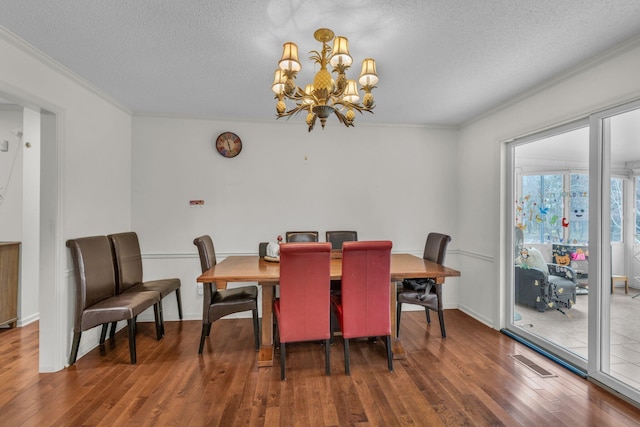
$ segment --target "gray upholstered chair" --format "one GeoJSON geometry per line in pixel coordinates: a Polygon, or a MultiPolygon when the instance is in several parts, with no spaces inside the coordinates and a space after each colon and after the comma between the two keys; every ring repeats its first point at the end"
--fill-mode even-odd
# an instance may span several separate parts
{"type": "MultiPolygon", "coordinates": [[[[406,287],[398,285],[397,302],[397,335],[399,336],[402,307],[403,303],[415,304],[425,307],[427,323],[431,324],[430,314],[429,310],[436,311],[438,314],[442,338],[446,337],[442,299],[442,284],[438,284],[431,280],[427,285],[426,290],[421,292],[405,288],[406,287]]],[[[423,259],[442,264],[444,263],[447,246],[451,240],[450,236],[439,233],[429,233],[427,238],[423,255],[423,259]]]]}
{"type": "Polygon", "coordinates": [[[319,233],[316,231],[287,231],[285,234],[285,242],[318,242],[318,237],[319,233]]]}
{"type": "Polygon", "coordinates": [[[99,343],[104,343],[109,323],[125,320],[128,322],[128,328],[131,364],[136,364],[136,317],[145,310],[153,306],[155,318],[157,340],[162,338],[159,309],[160,297],[159,292],[147,291],[133,293],[117,294],[116,289],[115,269],[109,241],[106,236],[94,236],[67,240],[66,245],[70,250],[73,264],[76,289],[73,342],[69,359],[69,365],[73,365],[76,360],[82,332],[91,329],[96,326],[103,325],[99,343]]]}
{"type": "MultiPolygon", "coordinates": [[[[180,289],[181,283],[179,278],[173,278],[145,281],[143,279],[143,269],[142,258],[137,234],[134,232],[124,232],[122,233],[112,234],[107,236],[111,244],[114,259],[116,268],[116,276],[117,290],[118,294],[145,291],[155,291],[160,294],[161,300],[171,293],[175,292],[176,296],[178,312],[181,321],[183,317],[180,289]]],[[[162,332],[164,335],[164,316],[162,302],[159,303],[162,332]]],[[[111,333],[115,333],[115,327],[112,327],[111,333]]]]}
{"type": "MultiPolygon", "coordinates": [[[[253,317],[254,335],[256,352],[260,347],[258,313],[257,306],[258,290],[256,286],[245,286],[222,290],[218,290],[214,284],[210,283],[204,283],[202,328],[198,354],[202,354],[204,345],[205,338],[210,335],[211,326],[213,322],[229,314],[251,310],[253,317]]],[[[194,239],[193,243],[198,249],[202,274],[217,264],[216,256],[214,246],[211,237],[207,235],[203,235],[194,239]]]]}
{"type": "MultiPolygon", "coordinates": [[[[577,286],[576,282],[577,274],[570,266],[551,263],[545,263],[540,254],[540,262],[535,265],[530,265],[525,261],[522,265],[514,264],[514,300],[515,304],[533,307],[542,312],[551,309],[570,309],[576,301],[577,286]]],[[[536,249],[532,248],[525,248],[523,231],[518,227],[514,228],[514,253],[517,261],[523,262],[523,252],[529,255],[536,249]]]]}

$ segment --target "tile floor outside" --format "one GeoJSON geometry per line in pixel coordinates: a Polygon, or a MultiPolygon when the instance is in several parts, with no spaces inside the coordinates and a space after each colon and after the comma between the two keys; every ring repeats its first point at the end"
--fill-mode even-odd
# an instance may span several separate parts
{"type": "MultiPolygon", "coordinates": [[[[630,288],[628,294],[624,294],[624,288],[617,287],[611,297],[610,302],[611,352],[610,373],[631,386],[640,389],[640,297],[632,297],[640,293],[638,289],[630,288]]],[[[522,317],[513,323],[530,332],[564,347],[581,357],[587,359],[588,311],[588,295],[577,295],[576,304],[570,309],[561,311],[557,310],[551,310],[544,312],[538,312],[535,308],[517,305],[514,311],[522,317]]]]}

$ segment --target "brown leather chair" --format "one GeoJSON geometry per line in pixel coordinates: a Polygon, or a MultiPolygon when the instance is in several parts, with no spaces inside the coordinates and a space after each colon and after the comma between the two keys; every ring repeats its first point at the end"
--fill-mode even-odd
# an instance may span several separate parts
{"type": "MultiPolygon", "coordinates": [[[[442,284],[432,283],[430,282],[424,292],[407,289],[398,284],[397,303],[397,335],[399,336],[402,307],[403,303],[415,304],[425,307],[427,323],[431,324],[430,314],[429,310],[435,310],[438,314],[442,337],[446,338],[444,318],[444,312],[442,302],[442,284]]],[[[429,233],[426,241],[423,258],[438,264],[443,264],[445,258],[447,246],[451,239],[448,235],[437,233],[429,233]]]]}
{"type": "MultiPolygon", "coordinates": [[[[246,286],[220,290],[216,288],[215,284],[209,283],[204,283],[202,330],[198,354],[202,354],[204,345],[205,338],[210,335],[211,325],[213,322],[229,314],[251,310],[253,317],[255,345],[256,352],[260,347],[258,313],[257,306],[258,290],[256,286],[246,286]]],[[[216,256],[214,246],[211,237],[207,235],[203,235],[194,239],[193,243],[198,249],[202,274],[217,264],[216,256]]]]}
{"type": "Polygon", "coordinates": [[[289,243],[281,245],[280,252],[280,296],[274,303],[274,310],[277,326],[277,341],[280,345],[281,380],[285,380],[286,343],[308,341],[324,340],[325,348],[325,374],[330,376],[330,298],[329,291],[330,279],[331,247],[329,243],[289,243]]]}
{"type": "Polygon", "coordinates": [[[157,340],[162,338],[159,309],[160,297],[158,292],[148,291],[116,295],[116,286],[115,269],[109,241],[106,236],[95,236],[67,240],[66,245],[70,250],[73,262],[76,287],[74,326],[74,334],[69,361],[69,365],[73,365],[76,361],[78,349],[82,332],[91,329],[96,326],[102,325],[100,344],[104,343],[109,323],[126,320],[129,328],[129,340],[131,364],[136,364],[136,347],[135,343],[136,329],[136,317],[147,308],[154,307],[157,340]]]}
{"type": "MultiPolygon", "coordinates": [[[[342,250],[342,246],[344,242],[351,241],[358,241],[357,231],[326,231],[326,241],[332,244],[332,250],[342,250]]],[[[340,294],[341,290],[341,280],[331,280],[331,293],[335,295],[340,294]]]]}
{"type": "Polygon", "coordinates": [[[285,242],[318,242],[318,237],[319,233],[316,231],[287,231],[285,234],[285,242]]]}
{"type": "MultiPolygon", "coordinates": [[[[142,258],[137,234],[134,232],[124,232],[122,233],[112,234],[107,236],[111,244],[114,259],[116,268],[116,281],[118,294],[145,291],[155,291],[160,294],[161,300],[174,291],[176,295],[178,312],[181,321],[183,317],[180,289],[181,283],[179,278],[172,278],[147,281],[143,281],[143,271],[142,258]]],[[[162,301],[159,303],[162,332],[164,335],[164,318],[162,305],[162,301]]],[[[115,332],[112,326],[111,335],[115,332]]]]}
{"type": "Polygon", "coordinates": [[[332,250],[342,250],[342,244],[347,241],[358,241],[357,231],[326,231],[326,241],[332,244],[332,250]]]}

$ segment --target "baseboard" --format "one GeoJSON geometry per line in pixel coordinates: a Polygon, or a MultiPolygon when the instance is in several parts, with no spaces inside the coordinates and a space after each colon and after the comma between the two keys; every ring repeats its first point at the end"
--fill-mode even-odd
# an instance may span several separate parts
{"type": "Polygon", "coordinates": [[[36,313],[29,316],[23,317],[25,318],[18,319],[17,324],[18,328],[19,327],[25,326],[31,323],[35,322],[39,320],[39,313],[36,313]]]}
{"type": "Polygon", "coordinates": [[[467,314],[477,320],[489,327],[493,329],[497,329],[496,328],[491,320],[465,306],[458,306],[458,309],[466,314],[467,314]]]}

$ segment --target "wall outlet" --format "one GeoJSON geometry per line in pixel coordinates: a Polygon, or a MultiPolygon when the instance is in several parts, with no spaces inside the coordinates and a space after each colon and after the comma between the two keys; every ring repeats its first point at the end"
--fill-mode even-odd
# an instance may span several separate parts
{"type": "Polygon", "coordinates": [[[197,294],[199,295],[203,295],[203,284],[201,283],[197,283],[197,294]]]}

